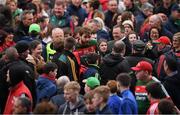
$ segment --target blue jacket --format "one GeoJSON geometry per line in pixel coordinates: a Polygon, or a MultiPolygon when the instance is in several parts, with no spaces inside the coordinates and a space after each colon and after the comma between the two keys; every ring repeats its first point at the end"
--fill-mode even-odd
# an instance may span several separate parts
{"type": "Polygon", "coordinates": [[[121,98],[117,95],[113,95],[109,97],[108,101],[108,105],[111,110],[113,114],[118,114],[119,113],[119,109],[121,106],[121,104],[122,98],[121,98]]]}
{"type": "Polygon", "coordinates": [[[118,114],[138,114],[138,109],[136,101],[134,96],[130,90],[126,90],[121,93],[122,97],[122,102],[120,110],[120,113],[118,114]]]}
{"type": "Polygon", "coordinates": [[[165,24],[165,28],[173,34],[178,33],[176,32],[180,32],[180,25],[178,25],[176,24],[174,19],[171,17],[169,19],[165,24]]]}
{"type": "Polygon", "coordinates": [[[67,8],[67,12],[68,12],[70,16],[74,15],[78,17],[79,21],[78,19],[78,26],[82,25],[84,21],[87,16],[87,14],[85,10],[86,9],[84,9],[81,7],[77,7],[72,4],[68,6],[70,7],[67,8]]]}
{"type": "Polygon", "coordinates": [[[38,103],[41,99],[46,98],[50,99],[48,98],[50,98],[56,93],[57,89],[56,85],[54,81],[48,79],[41,76],[39,76],[37,81],[36,84],[37,97],[37,101],[38,103]]]}

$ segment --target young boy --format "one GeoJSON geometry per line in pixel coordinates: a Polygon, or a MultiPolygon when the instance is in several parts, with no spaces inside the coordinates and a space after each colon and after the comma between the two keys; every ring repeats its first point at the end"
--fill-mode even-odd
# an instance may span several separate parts
{"type": "Polygon", "coordinates": [[[111,110],[110,109],[107,104],[108,99],[110,94],[110,89],[106,86],[100,86],[94,89],[94,91],[93,104],[96,108],[96,114],[112,114],[111,110]]]}

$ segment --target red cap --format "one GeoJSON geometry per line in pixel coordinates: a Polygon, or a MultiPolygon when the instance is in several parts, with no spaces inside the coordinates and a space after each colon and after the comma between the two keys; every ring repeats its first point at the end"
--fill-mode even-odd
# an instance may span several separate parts
{"type": "Polygon", "coordinates": [[[144,70],[145,71],[152,72],[152,66],[149,62],[145,61],[140,61],[136,66],[131,68],[131,69],[135,71],[139,71],[144,70]]]}
{"type": "Polygon", "coordinates": [[[155,40],[155,43],[162,43],[168,45],[172,44],[171,43],[170,39],[166,36],[161,36],[159,39],[155,40]]]}

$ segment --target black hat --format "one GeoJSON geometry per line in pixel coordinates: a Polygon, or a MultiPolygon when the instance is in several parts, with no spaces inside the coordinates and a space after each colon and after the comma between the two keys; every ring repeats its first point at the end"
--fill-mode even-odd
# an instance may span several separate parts
{"type": "Polygon", "coordinates": [[[143,51],[145,47],[145,43],[144,42],[140,40],[136,40],[133,44],[133,49],[137,51],[143,51]]]}
{"type": "Polygon", "coordinates": [[[171,70],[173,71],[177,70],[178,60],[177,62],[177,57],[173,52],[169,52],[165,54],[165,57],[166,63],[171,70]]]}
{"type": "Polygon", "coordinates": [[[180,6],[176,4],[172,6],[171,11],[178,11],[180,14],[180,6]]]}
{"type": "Polygon", "coordinates": [[[22,53],[29,49],[29,44],[27,42],[23,41],[19,41],[19,43],[18,41],[15,47],[17,49],[18,53],[22,53]]]}

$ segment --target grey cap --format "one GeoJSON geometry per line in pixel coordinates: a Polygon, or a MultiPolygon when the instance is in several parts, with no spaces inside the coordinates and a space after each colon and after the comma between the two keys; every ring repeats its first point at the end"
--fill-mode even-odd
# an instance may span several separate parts
{"type": "Polygon", "coordinates": [[[137,51],[143,51],[145,47],[145,43],[141,40],[136,40],[133,44],[133,49],[137,51]]]}

